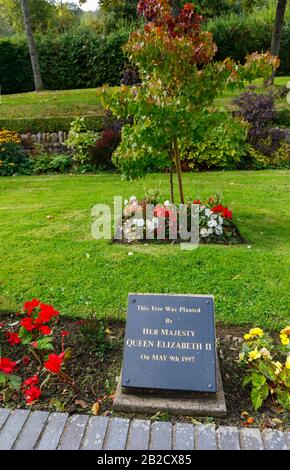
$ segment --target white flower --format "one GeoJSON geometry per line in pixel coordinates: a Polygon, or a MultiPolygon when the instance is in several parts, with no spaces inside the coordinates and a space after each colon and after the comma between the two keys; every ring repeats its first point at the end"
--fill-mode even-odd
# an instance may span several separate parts
{"type": "Polygon", "coordinates": [[[167,207],[170,205],[170,202],[171,201],[167,200],[164,202],[164,206],[167,207]]]}
{"type": "Polygon", "coordinates": [[[137,226],[139,227],[143,227],[145,223],[144,219],[137,219],[137,226]]]}
{"type": "Polygon", "coordinates": [[[205,211],[205,216],[208,217],[212,214],[212,211],[210,209],[206,208],[205,211]]]}
{"type": "Polygon", "coordinates": [[[137,198],[135,196],[131,196],[130,199],[130,203],[136,202],[137,200],[137,198]]]}
{"type": "Polygon", "coordinates": [[[126,206],[130,203],[129,202],[126,198],[124,201],[124,206],[126,206]]]}
{"type": "Polygon", "coordinates": [[[215,231],[216,235],[220,236],[220,234],[221,236],[223,232],[223,228],[222,227],[218,225],[219,226],[215,227],[215,231]]]}
{"type": "Polygon", "coordinates": [[[218,215],[216,214],[212,215],[213,220],[214,219],[217,219],[218,215]]]}
{"type": "Polygon", "coordinates": [[[217,220],[211,219],[210,219],[207,224],[209,228],[210,227],[216,227],[218,225],[216,221],[217,220]]]}
{"type": "Polygon", "coordinates": [[[208,237],[209,235],[213,234],[213,229],[211,228],[210,227],[207,231],[207,233],[208,237]]]}
{"type": "Polygon", "coordinates": [[[220,215],[218,221],[219,219],[219,225],[223,225],[223,219],[220,215]]]}
{"type": "Polygon", "coordinates": [[[201,237],[205,238],[207,235],[207,229],[206,228],[202,228],[200,231],[200,233],[201,237]]]}
{"type": "Polygon", "coordinates": [[[200,205],[199,207],[199,211],[202,212],[205,208],[205,206],[204,205],[200,205]]]}
{"type": "Polygon", "coordinates": [[[267,348],[263,347],[260,351],[260,352],[264,358],[271,360],[272,358],[272,357],[269,350],[267,348]]]}

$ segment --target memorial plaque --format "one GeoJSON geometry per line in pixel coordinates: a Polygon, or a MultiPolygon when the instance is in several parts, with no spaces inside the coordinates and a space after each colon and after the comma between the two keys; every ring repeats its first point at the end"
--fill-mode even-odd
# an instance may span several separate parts
{"type": "Polygon", "coordinates": [[[217,392],[216,367],[216,354],[214,316],[214,302],[212,296],[208,296],[153,294],[129,294],[125,339],[122,379],[122,387],[138,389],[160,389],[205,392],[217,392]]]}

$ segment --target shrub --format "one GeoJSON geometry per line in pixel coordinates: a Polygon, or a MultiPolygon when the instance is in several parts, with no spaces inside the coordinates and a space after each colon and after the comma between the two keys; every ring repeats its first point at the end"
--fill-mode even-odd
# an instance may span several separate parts
{"type": "Polygon", "coordinates": [[[260,328],[252,328],[248,333],[243,336],[245,340],[242,346],[242,350],[239,356],[240,361],[247,371],[243,381],[243,386],[251,385],[251,400],[255,410],[259,409],[265,400],[270,396],[273,402],[277,401],[285,410],[290,410],[290,396],[289,392],[290,384],[290,357],[288,354],[290,342],[289,340],[290,332],[290,326],[286,326],[280,333],[280,344],[275,344],[272,338],[260,328]]]}
{"type": "Polygon", "coordinates": [[[90,147],[92,147],[96,141],[97,135],[94,131],[87,130],[87,128],[84,119],[85,118],[79,117],[72,121],[69,134],[69,137],[65,143],[68,147],[73,150],[73,160],[76,166],[85,164],[90,163],[90,147]]]}
{"type": "Polygon", "coordinates": [[[72,157],[69,155],[56,154],[48,153],[41,153],[36,155],[31,158],[33,167],[33,173],[38,174],[45,174],[50,172],[57,173],[64,173],[70,170],[72,166],[72,157]]]}
{"type": "Polygon", "coordinates": [[[201,170],[214,169],[233,169],[237,167],[242,159],[246,156],[248,151],[247,136],[247,126],[241,121],[234,119],[229,113],[223,112],[212,112],[208,121],[198,130],[197,135],[193,138],[193,142],[189,145],[183,143],[183,158],[187,163],[189,168],[201,170]]]}
{"type": "Polygon", "coordinates": [[[23,151],[20,143],[20,139],[19,135],[15,132],[2,129],[0,132],[0,176],[11,176],[15,174],[30,174],[31,170],[31,165],[29,159],[23,151]]]}
{"type": "Polygon", "coordinates": [[[290,128],[290,111],[289,109],[286,109],[282,110],[278,110],[274,119],[274,124],[280,127],[290,128]]]}
{"type": "Polygon", "coordinates": [[[124,124],[130,122],[125,120],[115,118],[110,111],[106,111],[104,118],[104,128],[94,146],[90,147],[91,162],[99,168],[113,168],[114,166],[112,162],[112,155],[118,146],[121,140],[121,131],[124,124]]]}

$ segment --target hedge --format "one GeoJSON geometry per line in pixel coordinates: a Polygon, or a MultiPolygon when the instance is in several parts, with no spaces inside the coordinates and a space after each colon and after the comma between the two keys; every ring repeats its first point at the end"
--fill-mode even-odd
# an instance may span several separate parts
{"type": "MultiPolygon", "coordinates": [[[[125,59],[121,46],[127,42],[129,31],[119,30],[106,36],[96,34],[89,30],[78,30],[80,31],[66,33],[58,36],[44,36],[36,38],[40,64],[45,89],[52,90],[87,88],[97,87],[104,84],[113,85],[119,85],[125,59]]],[[[3,94],[33,91],[34,87],[28,48],[26,42],[23,38],[10,39],[0,39],[0,81],[3,94]]]]}
{"type": "MultiPolygon", "coordinates": [[[[227,57],[231,57],[237,61],[244,62],[245,56],[250,53],[266,51],[270,49],[271,39],[273,24],[268,20],[254,16],[232,15],[228,17],[221,17],[208,22],[206,28],[213,33],[213,36],[218,48],[216,56],[216,60],[222,60],[227,57]]],[[[283,28],[280,53],[281,64],[276,75],[285,76],[290,75],[290,19],[287,17],[283,28]]]]}
{"type": "MultiPolygon", "coordinates": [[[[52,132],[65,131],[69,131],[71,122],[75,119],[76,116],[68,116],[64,117],[59,117],[37,118],[22,118],[0,119],[0,129],[7,129],[21,133],[31,132],[33,133],[52,132]]],[[[99,131],[103,129],[103,122],[104,116],[100,114],[95,116],[86,116],[84,117],[87,128],[92,130],[99,131]]]]}
{"type": "MultiPolygon", "coordinates": [[[[126,59],[122,50],[122,45],[127,42],[129,31],[122,29],[105,36],[86,29],[81,29],[56,36],[42,36],[36,38],[37,47],[39,52],[40,64],[45,88],[49,90],[92,88],[105,84],[118,86],[126,59]]],[[[217,18],[208,22],[206,28],[212,32],[218,47],[216,59],[223,59],[229,56],[242,62],[248,53],[268,50],[271,42],[272,21],[264,17],[254,16],[231,15],[231,16],[217,18]]],[[[34,87],[28,48],[24,38],[16,38],[12,39],[0,39],[0,82],[3,94],[33,91],[34,87]]],[[[283,31],[281,45],[281,65],[278,71],[278,75],[290,75],[290,20],[287,15],[283,31]]]]}

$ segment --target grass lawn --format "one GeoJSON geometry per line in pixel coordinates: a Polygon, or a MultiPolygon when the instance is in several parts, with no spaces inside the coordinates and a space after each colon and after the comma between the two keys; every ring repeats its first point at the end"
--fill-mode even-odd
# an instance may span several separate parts
{"type": "Polygon", "coordinates": [[[163,174],[150,175],[144,180],[132,183],[122,181],[119,175],[102,174],[96,175],[68,175],[33,177],[0,178],[0,219],[1,227],[0,250],[0,311],[12,311],[20,308],[22,302],[36,296],[46,302],[50,302],[64,314],[71,316],[85,316],[93,312],[113,318],[125,318],[127,296],[129,292],[191,293],[214,294],[217,320],[233,324],[249,324],[277,328],[289,322],[290,292],[290,231],[289,222],[290,200],[290,172],[277,170],[254,172],[216,172],[184,175],[185,191],[187,198],[204,197],[219,191],[223,192],[225,204],[233,209],[235,219],[248,244],[237,246],[200,246],[197,250],[185,252],[175,245],[132,246],[114,245],[107,241],[94,241],[91,236],[91,207],[97,203],[106,203],[113,207],[113,195],[142,197],[145,189],[160,185],[168,198],[168,176],[163,174]]]}
{"type": "MultiPolygon", "coordinates": [[[[45,91],[38,93],[32,92],[28,93],[5,95],[1,96],[0,113],[0,119],[27,119],[31,118],[35,119],[68,117],[77,115],[88,116],[98,115],[102,111],[102,107],[96,95],[96,88],[92,89],[67,90],[61,91],[45,91]]],[[[233,92],[227,91],[216,102],[221,106],[228,106],[233,98],[240,93],[239,91],[233,92]]],[[[277,77],[274,82],[279,86],[286,85],[290,81],[290,77],[277,77]]],[[[286,99],[282,99],[277,102],[277,106],[290,109],[290,104],[287,103],[286,99]]],[[[261,81],[257,80],[257,85],[261,86],[261,81]]]]}

